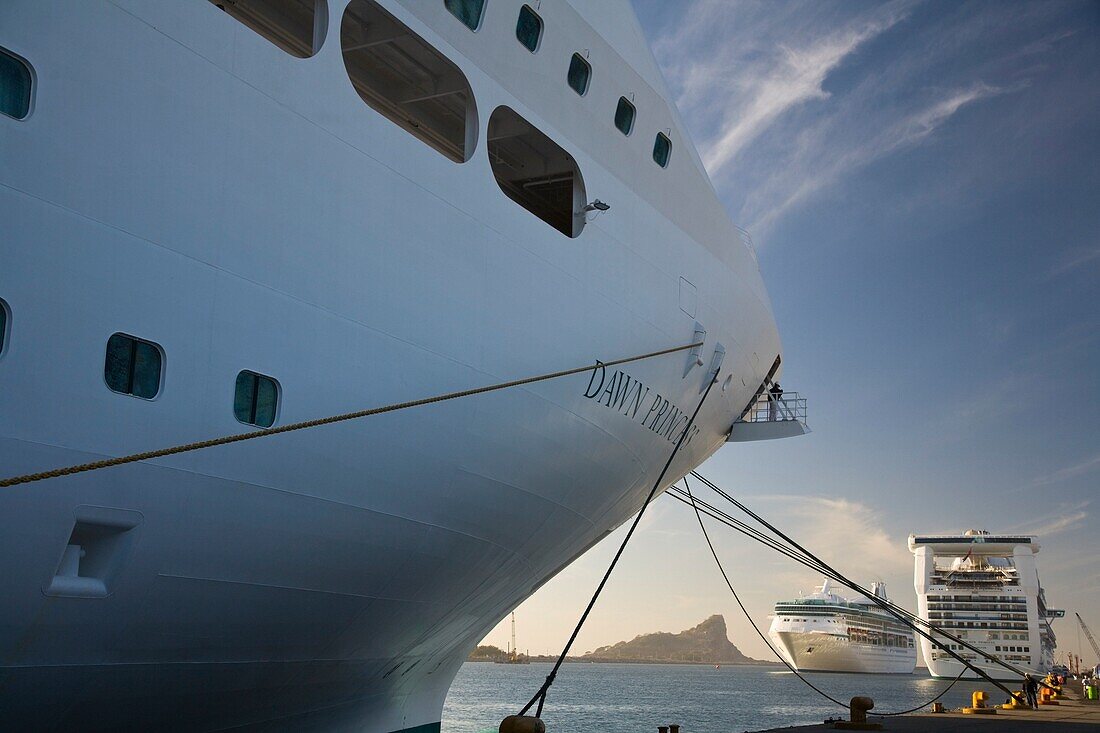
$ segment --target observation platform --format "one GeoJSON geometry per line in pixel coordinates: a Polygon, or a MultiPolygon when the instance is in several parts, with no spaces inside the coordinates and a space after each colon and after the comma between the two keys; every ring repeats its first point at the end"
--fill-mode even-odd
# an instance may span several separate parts
{"type": "MultiPolygon", "coordinates": [[[[869,710],[867,718],[869,722],[882,723],[882,731],[904,733],[1082,733],[1100,731],[1100,701],[1083,700],[1080,681],[1070,679],[1064,687],[1064,692],[1057,706],[1041,705],[1038,710],[1024,709],[999,709],[993,715],[969,715],[955,709],[941,714],[919,713],[895,717],[877,717],[869,710]]],[[[757,733],[807,733],[839,730],[827,722],[822,724],[768,729],[757,733]]],[[[1004,694],[997,690],[994,699],[1004,694]]]]}
{"type": "Polygon", "coordinates": [[[733,423],[727,442],[744,442],[775,439],[799,436],[810,432],[807,422],[807,400],[796,392],[784,392],[778,395],[768,391],[763,391],[757,396],[741,418],[733,423]]]}

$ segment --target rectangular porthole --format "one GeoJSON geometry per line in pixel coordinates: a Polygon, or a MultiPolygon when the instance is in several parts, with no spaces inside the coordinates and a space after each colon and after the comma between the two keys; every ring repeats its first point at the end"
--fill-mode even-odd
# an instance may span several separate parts
{"type": "Polygon", "coordinates": [[[518,17],[516,29],[516,36],[520,43],[532,53],[536,52],[540,40],[543,27],[542,19],[527,5],[523,5],[520,10],[518,17]]]}
{"type": "Polygon", "coordinates": [[[664,133],[657,133],[654,144],[653,151],[653,158],[655,162],[663,168],[668,166],[671,152],[671,141],[664,133]]]}
{"type": "Polygon", "coordinates": [[[248,28],[289,54],[301,58],[310,58],[319,51],[326,33],[326,21],[327,9],[326,0],[208,0],[227,14],[248,28]]]}
{"type": "Polygon", "coordinates": [[[614,120],[616,128],[625,135],[630,136],[633,127],[636,111],[635,107],[624,97],[620,97],[616,110],[614,120]]]}
{"type": "Polygon", "coordinates": [[[33,86],[33,78],[29,65],[0,47],[0,114],[19,120],[26,118],[30,111],[33,86]]]}
{"type": "Polygon", "coordinates": [[[579,236],[584,224],[584,217],[576,215],[585,207],[585,190],[580,171],[574,158],[550,138],[509,108],[501,106],[494,111],[489,120],[487,153],[494,176],[501,189],[510,199],[570,238],[579,236]]]}
{"type": "Polygon", "coordinates": [[[476,31],[480,24],[484,9],[485,0],[444,0],[444,5],[449,12],[457,18],[472,31],[476,31]]]}
{"type": "Polygon", "coordinates": [[[574,53],[571,59],[567,76],[567,80],[570,87],[577,93],[582,96],[587,92],[591,77],[591,66],[580,54],[574,53]]]}
{"type": "Polygon", "coordinates": [[[238,374],[235,385],[234,412],[237,420],[243,423],[265,428],[272,426],[276,418],[279,390],[276,381],[269,377],[245,370],[238,374]]]}
{"type": "Polygon", "coordinates": [[[346,8],[341,24],[341,39],[343,59],[350,81],[364,102],[386,118],[455,162],[462,163],[469,159],[475,147],[478,126],[475,101],[469,84],[461,69],[424,39],[418,36],[374,0],[352,0],[346,8]]]}
{"type": "Polygon", "coordinates": [[[135,338],[121,333],[116,333],[110,337],[107,346],[104,370],[104,378],[109,388],[116,392],[150,400],[158,394],[161,380],[162,358],[160,347],[153,343],[135,338]]]}

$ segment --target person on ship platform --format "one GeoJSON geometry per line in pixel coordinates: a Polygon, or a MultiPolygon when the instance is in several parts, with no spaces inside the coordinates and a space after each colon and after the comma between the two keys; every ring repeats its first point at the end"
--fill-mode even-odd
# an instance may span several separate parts
{"type": "Polygon", "coordinates": [[[770,396],[769,401],[769,421],[773,421],[777,420],[777,413],[779,401],[782,398],[783,390],[780,383],[776,382],[771,385],[769,392],[770,396]]]}

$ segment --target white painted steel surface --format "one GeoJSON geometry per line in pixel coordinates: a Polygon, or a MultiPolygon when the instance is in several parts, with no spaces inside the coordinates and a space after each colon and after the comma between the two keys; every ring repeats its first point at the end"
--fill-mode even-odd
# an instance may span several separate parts
{"type": "Polygon", "coordinates": [[[808,672],[834,672],[884,674],[912,674],[915,668],[916,648],[888,648],[850,642],[846,636],[836,636],[825,630],[800,632],[773,630],[768,633],[796,670],[808,672]]]}
{"type": "MultiPolygon", "coordinates": [[[[1052,668],[1056,638],[1048,621],[1043,618],[1045,602],[1037,571],[1036,556],[1040,549],[1037,537],[1012,533],[990,533],[983,530],[969,530],[953,535],[910,535],[908,545],[914,556],[914,585],[917,596],[919,617],[940,626],[985,653],[1002,659],[1023,672],[1044,675],[1052,668]]],[[[978,674],[933,645],[927,638],[921,638],[922,654],[932,677],[953,679],[963,672],[963,679],[979,679],[978,674]]],[[[994,679],[1019,682],[1020,675],[941,636],[940,641],[953,645],[955,652],[994,679]]]]}
{"type": "MultiPolygon", "coordinates": [[[[827,579],[815,592],[805,597],[777,603],[769,631],[769,637],[791,665],[800,671],[894,674],[910,674],[915,670],[916,652],[913,632],[866,598],[848,600],[830,591],[830,583],[827,579]],[[885,641],[888,635],[897,645],[891,646],[885,641]]],[[[871,591],[886,600],[885,584],[873,582],[871,591]]]]}
{"type": "MultiPolygon", "coordinates": [[[[37,77],[34,110],[23,122],[0,117],[0,297],[11,307],[10,331],[0,363],[0,467],[9,476],[238,432],[232,409],[234,378],[244,368],[279,380],[278,425],[690,343],[698,325],[705,329],[704,364],[721,348],[728,386],[715,388],[666,485],[717,450],[781,349],[754,256],[729,222],[678,119],[627,2],[541,3],[545,34],[538,54],[529,54],[513,37],[520,1],[490,0],[479,32],[472,33],[434,1],[385,0],[382,5],[458,65],[468,78],[478,107],[478,145],[468,163],[453,163],[366,106],[348,83],[338,39],[344,0],[329,2],[329,36],[313,59],[292,58],[204,0],[6,0],[0,4],[0,45],[30,61],[37,77]],[[495,184],[485,153],[485,124],[496,106],[509,105],[569,151],[580,165],[588,195],[612,206],[570,240],[510,201],[495,184]],[[162,388],[152,401],[113,394],[103,382],[104,348],[115,331],[156,342],[165,352],[162,388]],[[564,83],[568,58],[583,48],[595,72],[587,96],[578,98],[564,83]],[[627,92],[639,111],[633,135],[624,138],[612,125],[616,101],[627,92]],[[663,170],[650,158],[654,134],[671,129],[672,160],[663,170]],[[694,318],[681,309],[681,278],[698,291],[694,318]]],[[[654,421],[693,410],[708,375],[680,354],[626,366],[620,374],[581,375],[511,391],[0,491],[0,716],[8,729],[168,729],[437,730],[447,688],[470,648],[512,608],[637,509],[675,443],[654,421]],[[76,522],[134,521],[103,554],[111,566],[105,598],[47,594],[76,522]],[[637,382],[641,412],[611,400],[637,382]],[[585,397],[601,375],[607,390],[585,397]]]]}

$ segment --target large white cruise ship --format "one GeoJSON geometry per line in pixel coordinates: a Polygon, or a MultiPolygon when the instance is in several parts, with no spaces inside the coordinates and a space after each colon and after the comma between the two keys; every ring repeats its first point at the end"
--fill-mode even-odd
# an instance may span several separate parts
{"type": "MultiPolygon", "coordinates": [[[[795,669],[802,671],[911,674],[915,668],[916,654],[914,632],[867,598],[847,599],[832,592],[829,579],[813,593],[795,600],[776,602],[769,632],[771,639],[795,669]]],[[[871,590],[877,598],[886,599],[885,583],[871,583],[871,590]]]]}
{"type": "Polygon", "coordinates": [[[688,138],[627,0],[2,0],[0,11],[0,465],[5,478],[527,377],[703,341],[699,348],[471,398],[0,489],[0,730],[279,730],[438,731],[444,698],[469,649],[519,602],[638,510],[680,437],[685,438],[664,485],[698,465],[728,440],[752,437],[731,427],[778,374],[781,346],[751,243],[729,220],[688,138]],[[689,432],[689,417],[720,367],[720,377],[689,432]]]}
{"type": "MultiPolygon", "coordinates": [[[[1063,615],[1065,611],[1048,608],[1039,581],[1035,557],[1040,548],[1036,536],[997,534],[972,529],[957,535],[910,535],[908,545],[915,558],[914,582],[918,600],[918,615],[978,649],[1000,659],[1025,672],[1044,674],[1053,667],[1056,639],[1050,621],[1063,615]]],[[[922,637],[922,652],[931,676],[941,678],[956,678],[964,665],[922,637]]],[[[938,637],[959,655],[995,679],[1019,681],[1018,675],[957,643],[938,637]]],[[[963,679],[978,678],[977,673],[967,668],[963,679]]]]}

